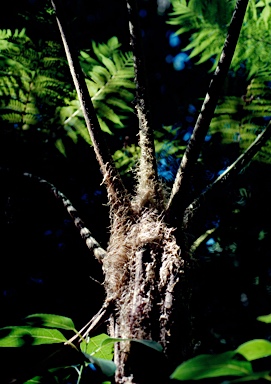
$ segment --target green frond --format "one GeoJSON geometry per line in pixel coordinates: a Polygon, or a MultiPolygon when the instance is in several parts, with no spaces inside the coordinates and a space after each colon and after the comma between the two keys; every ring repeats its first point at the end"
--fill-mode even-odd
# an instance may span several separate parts
{"type": "Polygon", "coordinates": [[[107,104],[99,102],[100,101],[95,101],[93,102],[95,110],[98,110],[98,116],[102,118],[103,120],[106,119],[114,123],[120,127],[123,127],[123,124],[120,119],[118,115],[114,112],[112,108],[110,108],[107,104]]]}
{"type": "MultiPolygon", "coordinates": [[[[74,131],[75,129],[76,131],[77,136],[78,134],[89,144],[91,144],[91,142],[87,128],[83,120],[77,119],[79,118],[74,118],[75,123],[73,127],[74,131]]],[[[71,123],[70,125],[72,125],[71,123]]]]}
{"type": "MultiPolygon", "coordinates": [[[[213,46],[219,44],[217,45],[223,44],[225,36],[220,32],[222,31],[214,26],[208,26],[202,33],[198,34],[193,34],[192,38],[193,38],[191,42],[184,50],[192,50],[191,54],[188,56],[191,58],[197,56],[203,52],[204,52],[208,59],[213,56],[213,46]]],[[[203,56],[201,56],[200,61],[203,62],[203,56]]]]}
{"type": "MultiPolygon", "coordinates": [[[[67,81],[66,60],[61,57],[59,45],[51,41],[34,43],[28,38],[24,30],[20,31],[0,30],[0,91],[1,99],[0,118],[19,128],[19,132],[35,127],[44,130],[52,129],[54,119],[59,122],[73,142],[77,142],[79,136],[90,144],[90,140],[81,109],[71,84],[67,81]],[[49,117],[55,114],[54,118],[49,117]]],[[[134,82],[133,58],[131,52],[121,52],[119,40],[114,36],[105,43],[99,44],[93,42],[92,51],[81,51],[80,56],[80,62],[86,78],[88,88],[102,128],[106,133],[113,134],[113,129],[124,127],[124,121],[133,110],[131,103],[134,97],[133,91],[135,87],[134,82]]],[[[63,142],[57,140],[56,145],[61,153],[65,153],[63,142]]]]}
{"type": "Polygon", "coordinates": [[[5,40],[11,37],[12,35],[12,33],[10,29],[2,29],[4,30],[0,30],[0,40],[5,40]]]}
{"type": "MultiPolygon", "coordinates": [[[[35,44],[26,36],[25,30],[12,32],[0,30],[0,94],[3,96],[0,114],[0,118],[12,124],[17,124],[20,128],[24,130],[37,125],[42,117],[43,122],[42,129],[46,129],[46,120],[41,114],[38,105],[43,106],[43,111],[47,111],[51,104],[51,115],[54,114],[56,100],[60,100],[63,97],[66,86],[64,79],[65,73],[61,69],[66,61],[59,57],[60,50],[58,43],[42,42],[35,44]],[[58,71],[54,71],[57,67],[58,71]]],[[[52,121],[52,118],[48,116],[47,121],[52,121]]]]}
{"type": "Polygon", "coordinates": [[[2,114],[1,117],[3,120],[8,121],[13,124],[14,124],[18,123],[17,124],[22,122],[22,118],[21,115],[20,115],[16,113],[10,113],[6,114],[2,114]]]}
{"type": "MultiPolygon", "coordinates": [[[[117,38],[113,36],[107,43],[97,44],[93,41],[93,52],[92,56],[89,52],[81,51],[79,59],[86,78],[87,85],[94,107],[97,112],[98,119],[102,130],[113,135],[113,128],[119,128],[124,127],[123,121],[127,118],[127,114],[132,112],[133,108],[130,104],[134,97],[133,91],[135,87],[134,80],[133,57],[131,52],[123,52],[119,51],[120,45],[117,38]]],[[[83,119],[78,100],[69,100],[67,105],[60,109],[60,119],[64,126],[73,124],[74,129],[77,129],[78,120],[83,119]]]]}
{"type": "Polygon", "coordinates": [[[92,45],[93,51],[98,58],[100,54],[106,57],[111,57],[114,52],[118,51],[121,46],[121,45],[119,42],[117,37],[113,37],[109,39],[107,43],[104,43],[96,44],[94,41],[92,45]]]}
{"type": "MultiPolygon", "coordinates": [[[[9,109],[15,111],[13,112],[17,112],[22,113],[25,109],[25,104],[19,101],[20,100],[15,100],[11,99],[8,104],[3,108],[5,109],[9,109]]],[[[2,107],[1,109],[3,109],[2,107]]]]}
{"type": "Polygon", "coordinates": [[[27,113],[23,115],[23,123],[27,124],[28,125],[36,125],[38,121],[37,117],[32,114],[28,113],[27,113]]]}
{"type": "MultiPolygon", "coordinates": [[[[271,119],[271,57],[270,53],[271,47],[271,1],[250,0],[231,66],[231,73],[229,77],[230,86],[240,75],[247,81],[247,89],[244,96],[236,96],[228,95],[221,99],[217,107],[210,126],[210,134],[216,134],[220,135],[222,143],[226,144],[235,142],[242,151],[248,147],[271,119]]],[[[184,33],[190,33],[189,43],[181,50],[190,52],[190,58],[194,58],[197,65],[209,61],[213,63],[211,71],[215,70],[227,32],[227,27],[230,21],[232,12],[236,2],[231,0],[210,0],[206,1],[198,0],[172,0],[173,11],[170,15],[169,24],[179,27],[175,33],[180,35],[184,33]]],[[[271,153],[271,143],[263,150],[271,153]]],[[[229,86],[224,93],[233,92],[229,86]]],[[[259,157],[266,158],[261,150],[259,157]]]]}
{"type": "Polygon", "coordinates": [[[58,150],[62,155],[66,156],[66,149],[62,139],[58,138],[60,139],[58,139],[55,141],[55,145],[58,150]]]}
{"type": "MultiPolygon", "coordinates": [[[[238,143],[240,150],[244,150],[254,141],[256,137],[271,118],[271,92],[270,83],[266,81],[265,77],[252,79],[248,86],[246,95],[240,97],[226,96],[225,98],[221,99],[216,109],[215,114],[210,126],[210,134],[219,133],[223,144],[228,144],[234,142],[238,143]]],[[[259,155],[261,157],[261,151],[259,155]]]]}
{"type": "Polygon", "coordinates": [[[111,135],[113,135],[113,133],[110,129],[106,121],[99,115],[98,116],[98,120],[101,128],[103,132],[105,132],[111,135]]]}
{"type": "MultiPolygon", "coordinates": [[[[180,29],[175,32],[176,34],[191,33],[190,43],[182,50],[191,50],[190,58],[199,56],[198,64],[199,64],[214,58],[216,63],[220,55],[222,46],[227,33],[227,29],[235,3],[235,1],[219,0],[211,0],[207,2],[200,0],[189,1],[186,5],[186,1],[172,0],[173,11],[170,15],[169,23],[173,25],[179,25],[180,29]]],[[[258,72],[265,65],[267,72],[270,67],[271,56],[270,58],[271,38],[270,32],[271,26],[271,6],[268,2],[264,2],[256,0],[250,0],[238,43],[232,63],[232,68],[237,71],[242,63],[247,69],[247,75],[249,79],[258,72]]]]}
{"type": "Polygon", "coordinates": [[[114,61],[105,56],[101,54],[100,53],[100,57],[102,62],[107,69],[111,75],[114,75],[117,71],[116,65],[115,65],[114,61]]]}
{"type": "Polygon", "coordinates": [[[119,170],[122,173],[126,173],[132,169],[136,164],[140,156],[140,148],[134,144],[127,146],[121,150],[117,150],[113,155],[113,159],[116,166],[119,170]]]}
{"type": "Polygon", "coordinates": [[[107,101],[108,104],[115,106],[124,111],[133,112],[133,108],[130,107],[127,103],[122,100],[112,96],[107,101]]]}

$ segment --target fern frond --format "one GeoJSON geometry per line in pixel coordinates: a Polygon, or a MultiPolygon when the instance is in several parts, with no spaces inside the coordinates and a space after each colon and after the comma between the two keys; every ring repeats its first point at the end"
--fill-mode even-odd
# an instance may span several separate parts
{"type": "MultiPolygon", "coordinates": [[[[189,1],[186,5],[186,1],[172,0],[173,10],[174,12],[170,14],[169,24],[182,26],[174,33],[181,34],[187,32],[191,33],[190,43],[183,50],[191,50],[190,58],[199,56],[198,64],[202,63],[211,59],[217,62],[220,54],[220,50],[226,35],[226,29],[230,19],[234,5],[234,1],[211,0],[207,2],[203,2],[200,0],[189,1]]],[[[270,34],[271,24],[271,5],[267,2],[255,0],[251,0],[244,21],[243,26],[233,60],[231,65],[233,70],[238,70],[241,64],[246,66],[247,72],[247,77],[250,78],[255,75],[264,67],[267,73],[271,63],[270,53],[271,45],[271,38],[270,34]]],[[[211,70],[215,68],[215,63],[211,70]]]]}
{"type": "MultiPolygon", "coordinates": [[[[0,47],[1,51],[0,60],[0,93],[3,97],[0,114],[0,118],[12,124],[17,124],[19,128],[26,129],[36,126],[41,118],[41,113],[38,106],[41,105],[44,111],[52,104],[53,109],[50,115],[54,114],[56,100],[60,100],[64,93],[66,88],[66,83],[64,80],[65,72],[60,70],[63,66],[64,60],[56,56],[59,52],[59,46],[54,43],[47,42],[45,43],[40,42],[36,46],[26,35],[25,30],[21,31],[17,30],[13,33],[10,31],[0,30],[0,47]],[[54,70],[58,67],[58,71],[54,70]],[[50,56],[51,52],[53,56],[50,56]]],[[[46,130],[46,119],[43,115],[43,129],[46,130]]],[[[47,116],[48,123],[52,121],[51,117],[47,116]]]]}
{"type": "MultiPolygon", "coordinates": [[[[237,142],[241,151],[245,150],[254,141],[256,137],[271,118],[271,89],[268,82],[266,82],[265,76],[261,77],[252,79],[248,86],[246,95],[239,97],[228,96],[220,100],[213,119],[210,126],[210,134],[220,133],[222,144],[228,144],[233,142],[237,142]]],[[[265,149],[271,152],[271,143],[269,143],[265,149]]],[[[263,151],[263,148],[258,155],[263,158],[261,151],[263,151]]]]}
{"type": "MultiPolygon", "coordinates": [[[[19,101],[20,100],[15,100],[11,99],[8,104],[4,107],[4,109],[9,109],[15,111],[13,112],[17,112],[22,113],[25,109],[25,105],[24,103],[19,101]]],[[[2,110],[3,108],[3,107],[1,108],[2,110]]]]}
{"type": "MultiPolygon", "coordinates": [[[[88,52],[82,51],[80,54],[80,62],[84,72],[88,89],[95,109],[96,109],[98,117],[102,130],[112,135],[112,129],[114,126],[120,128],[124,126],[123,122],[129,113],[133,110],[130,104],[134,97],[132,90],[135,88],[133,80],[134,76],[132,53],[128,52],[123,53],[119,50],[120,44],[117,38],[113,37],[106,43],[99,44],[93,43],[93,52],[96,56],[94,59],[88,52]]],[[[72,124],[75,131],[80,119],[84,119],[79,111],[80,107],[76,100],[71,100],[60,112],[61,120],[64,127],[72,124]],[[68,110],[73,119],[69,121],[68,110]]]]}
{"type": "Polygon", "coordinates": [[[7,114],[3,114],[2,113],[1,118],[4,120],[8,121],[13,124],[18,124],[22,122],[22,120],[21,115],[14,113],[9,113],[7,114]]]}

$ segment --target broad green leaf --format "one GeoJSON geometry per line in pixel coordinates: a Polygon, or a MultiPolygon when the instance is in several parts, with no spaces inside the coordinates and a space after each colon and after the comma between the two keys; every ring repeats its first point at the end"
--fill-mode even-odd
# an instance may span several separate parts
{"type": "Polygon", "coordinates": [[[254,372],[251,374],[242,378],[236,379],[231,381],[231,383],[247,382],[252,381],[257,381],[260,379],[266,379],[267,381],[271,381],[270,371],[264,371],[262,372],[254,372]]]}
{"type": "Polygon", "coordinates": [[[89,355],[95,355],[96,358],[101,358],[107,360],[112,360],[113,356],[113,343],[109,344],[103,344],[103,343],[107,338],[108,340],[108,335],[104,334],[100,334],[100,335],[90,338],[88,342],[83,341],[80,345],[82,352],[86,353],[89,355]]]}
{"type": "Polygon", "coordinates": [[[42,376],[35,376],[35,377],[29,380],[28,380],[22,384],[38,384],[42,383],[42,376]]]}
{"type": "Polygon", "coordinates": [[[221,354],[213,355],[201,355],[191,359],[185,362],[178,366],[171,376],[172,379],[182,380],[196,380],[214,377],[229,376],[245,376],[251,374],[252,370],[251,363],[247,361],[239,361],[234,359],[235,351],[230,351],[221,354]]]}
{"type": "Polygon", "coordinates": [[[236,352],[237,352],[243,356],[249,361],[250,361],[258,359],[269,356],[271,355],[271,342],[268,341],[263,339],[255,339],[257,340],[252,340],[245,343],[239,346],[236,350],[236,352]]]}
{"type": "Polygon", "coordinates": [[[40,326],[52,328],[62,329],[75,331],[76,333],[75,327],[73,322],[70,318],[58,315],[50,314],[33,314],[26,317],[27,323],[31,325],[32,326],[40,326]]]}
{"type": "Polygon", "coordinates": [[[267,323],[271,323],[271,314],[267,315],[265,315],[257,317],[257,320],[263,322],[267,323]]]}
{"type": "Polygon", "coordinates": [[[104,374],[109,377],[113,376],[114,375],[116,370],[116,366],[114,362],[112,361],[100,358],[97,358],[93,356],[90,356],[90,361],[99,367],[104,374]]]}
{"type": "Polygon", "coordinates": [[[44,344],[63,343],[67,340],[62,333],[55,329],[37,328],[33,327],[21,326],[14,326],[12,327],[7,327],[0,329],[0,347],[20,347],[24,345],[39,345],[44,344]]]}

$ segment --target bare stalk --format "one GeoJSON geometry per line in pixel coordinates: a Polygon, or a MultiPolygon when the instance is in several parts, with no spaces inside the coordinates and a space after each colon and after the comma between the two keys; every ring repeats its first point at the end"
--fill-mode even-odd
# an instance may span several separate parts
{"type": "Polygon", "coordinates": [[[127,194],[122,182],[119,174],[115,167],[110,153],[105,141],[91,100],[78,58],[76,50],[73,47],[65,22],[63,7],[61,0],[51,0],[54,9],[56,13],[56,18],[66,54],[70,70],[84,116],[87,127],[94,149],[98,161],[103,175],[110,201],[112,204],[113,208],[118,209],[119,204],[125,199],[128,201],[127,194]]]}
{"type": "Polygon", "coordinates": [[[112,309],[112,302],[106,301],[96,315],[94,315],[90,321],[81,329],[71,338],[66,342],[64,343],[66,344],[70,344],[74,342],[77,338],[80,341],[90,334],[91,333],[108,319],[111,313],[112,309]],[[81,333],[84,332],[83,334],[81,333]]]}
{"type": "Polygon", "coordinates": [[[225,79],[227,75],[238,40],[246,10],[248,4],[248,0],[237,0],[225,42],[222,51],[219,62],[209,86],[209,88],[204,101],[189,143],[187,147],[176,176],[167,208],[167,214],[170,216],[171,220],[182,217],[185,207],[188,202],[186,196],[188,196],[189,181],[200,152],[218,101],[219,95],[225,79]]]}
{"type": "Polygon", "coordinates": [[[192,223],[192,221],[200,209],[207,200],[210,199],[217,190],[227,183],[235,178],[248,164],[251,160],[259,151],[265,144],[267,140],[271,138],[271,123],[269,123],[265,129],[258,136],[242,155],[241,154],[233,164],[211,184],[185,209],[184,213],[183,224],[183,228],[187,229],[192,223]]]}
{"type": "Polygon", "coordinates": [[[139,143],[141,150],[141,155],[139,164],[137,193],[138,203],[139,207],[149,206],[161,209],[161,195],[159,187],[157,172],[152,123],[149,98],[147,92],[147,81],[144,57],[142,51],[142,46],[141,31],[139,23],[137,4],[136,0],[127,0],[127,5],[129,17],[130,43],[133,51],[136,89],[136,108],[139,121],[139,143]]]}
{"type": "Polygon", "coordinates": [[[22,176],[26,177],[46,187],[57,199],[61,201],[66,210],[72,219],[76,228],[79,230],[81,238],[83,239],[86,244],[88,248],[99,262],[102,263],[103,258],[106,256],[106,252],[100,245],[92,235],[89,229],[85,225],[83,221],[79,216],[78,211],[74,207],[69,199],[52,184],[45,180],[30,173],[23,173],[22,176]]]}

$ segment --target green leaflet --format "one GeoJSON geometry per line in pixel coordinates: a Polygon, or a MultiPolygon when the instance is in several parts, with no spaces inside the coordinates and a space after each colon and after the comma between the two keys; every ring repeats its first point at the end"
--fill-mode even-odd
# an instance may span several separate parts
{"type": "Polygon", "coordinates": [[[112,342],[109,344],[103,343],[104,341],[108,339],[108,335],[104,334],[100,334],[100,335],[90,338],[87,342],[83,341],[84,342],[80,343],[80,347],[81,351],[90,355],[95,355],[96,358],[101,358],[107,360],[112,360],[113,356],[113,348],[114,344],[112,342]]]}
{"type": "Polygon", "coordinates": [[[75,327],[73,322],[70,318],[58,315],[52,314],[34,314],[30,315],[25,318],[26,322],[32,326],[41,326],[51,328],[70,330],[76,332],[75,327]]]}
{"type": "Polygon", "coordinates": [[[235,351],[239,353],[243,356],[249,361],[260,359],[264,357],[271,356],[271,344],[269,341],[262,339],[255,339],[257,340],[252,340],[245,343],[239,346],[235,351]]]}
{"type": "MultiPolygon", "coordinates": [[[[217,107],[210,126],[210,135],[219,132],[221,139],[221,143],[228,144],[234,142],[239,146],[240,150],[244,150],[251,144],[266,125],[271,117],[271,109],[270,105],[271,97],[271,89],[264,76],[259,77],[257,78],[253,78],[248,85],[246,94],[242,97],[230,96],[226,96],[220,100],[217,107]]],[[[271,145],[269,140],[264,148],[263,147],[257,156],[262,162],[270,162],[270,157],[271,145]]]]}
{"type": "Polygon", "coordinates": [[[188,380],[197,380],[215,377],[240,376],[242,377],[238,379],[228,379],[228,381],[233,383],[251,381],[257,380],[263,378],[270,381],[269,371],[254,372],[250,361],[260,359],[271,356],[271,344],[269,341],[262,339],[255,339],[247,342],[239,346],[236,350],[214,355],[201,355],[186,361],[176,368],[176,369],[170,377],[181,381],[188,380]],[[245,360],[239,359],[241,354],[245,360]]]}
{"type": "MultiPolygon", "coordinates": [[[[80,135],[89,145],[91,142],[77,97],[72,85],[67,82],[68,67],[65,59],[59,56],[59,46],[53,42],[41,42],[36,45],[26,36],[25,31],[0,30],[0,93],[1,99],[0,118],[10,125],[12,129],[16,128],[19,135],[28,129],[37,129],[42,132],[48,133],[55,129],[56,133],[51,135],[57,148],[64,156],[66,152],[63,132],[75,143],[80,135]]],[[[124,121],[133,110],[131,103],[134,97],[133,90],[135,86],[133,80],[134,76],[132,52],[120,52],[120,44],[116,37],[112,37],[107,43],[99,44],[93,43],[93,57],[87,52],[80,52],[80,60],[86,79],[88,88],[94,104],[102,130],[113,135],[113,128],[124,128],[124,121]]]]}
{"type": "Polygon", "coordinates": [[[225,353],[214,355],[201,355],[191,359],[178,366],[171,376],[172,379],[181,380],[181,381],[188,380],[198,380],[207,378],[229,376],[244,376],[252,374],[252,369],[251,364],[247,361],[241,361],[234,358],[235,352],[225,352],[225,353]]]}
{"type": "Polygon", "coordinates": [[[271,314],[267,315],[265,315],[257,317],[257,320],[262,322],[269,323],[267,324],[271,323],[271,314]]]}
{"type": "MultiPolygon", "coordinates": [[[[237,82],[240,71],[244,80],[247,79],[247,89],[243,91],[243,96],[236,96],[236,90],[232,91],[230,87],[226,88],[226,95],[220,99],[210,126],[209,135],[218,133],[223,144],[235,143],[242,153],[254,141],[256,137],[267,124],[271,117],[271,89],[270,85],[271,69],[271,58],[270,54],[271,38],[270,32],[271,28],[271,4],[267,1],[250,0],[237,46],[233,59],[229,76],[229,84],[237,82]]],[[[182,27],[175,34],[191,33],[189,43],[182,50],[190,52],[190,58],[194,58],[197,64],[212,60],[213,64],[211,70],[212,72],[216,67],[227,32],[227,27],[230,23],[232,12],[236,2],[223,0],[212,0],[205,2],[198,0],[172,0],[173,11],[170,15],[169,24],[182,27]]],[[[271,145],[269,141],[257,156],[258,161],[270,162],[271,145]]]]}
{"type": "Polygon", "coordinates": [[[66,339],[61,332],[56,329],[51,329],[22,326],[14,326],[12,327],[5,327],[0,330],[0,347],[20,347],[24,345],[30,345],[34,346],[36,345],[47,344],[62,343],[66,341],[66,339]]]}
{"type": "MultiPolygon", "coordinates": [[[[119,50],[120,46],[117,38],[113,36],[107,43],[97,44],[93,42],[93,52],[96,56],[94,59],[88,52],[80,51],[80,62],[84,73],[86,77],[87,86],[102,130],[109,134],[113,135],[113,128],[120,128],[124,127],[124,121],[133,110],[130,104],[134,97],[133,90],[135,87],[133,80],[134,76],[133,64],[133,60],[131,52],[124,53],[119,50]]],[[[61,118],[61,122],[70,136],[71,131],[80,136],[88,143],[90,143],[89,135],[85,126],[85,122],[77,99],[72,100],[66,99],[66,106],[59,108],[59,113],[61,118]]]]}
{"type": "Polygon", "coordinates": [[[38,129],[42,132],[47,132],[48,125],[52,131],[54,126],[52,116],[55,116],[55,106],[63,97],[67,89],[64,66],[66,66],[66,61],[59,57],[60,48],[56,43],[50,42],[41,42],[34,44],[26,35],[24,30],[20,31],[16,30],[13,34],[10,30],[0,30],[0,47],[1,51],[0,60],[0,91],[1,99],[0,118],[10,125],[12,129],[16,128],[19,135],[24,133],[22,131],[29,129],[38,129]]]}

